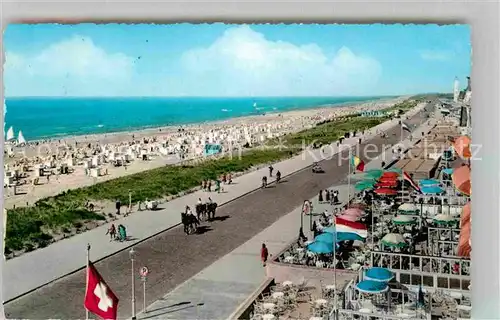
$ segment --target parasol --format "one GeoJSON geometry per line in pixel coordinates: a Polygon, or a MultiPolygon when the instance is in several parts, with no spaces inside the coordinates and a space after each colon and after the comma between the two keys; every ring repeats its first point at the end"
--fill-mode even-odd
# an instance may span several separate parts
{"type": "Polygon", "coordinates": [[[419,186],[426,187],[435,186],[439,186],[440,182],[434,179],[423,179],[418,181],[419,186]]]}
{"type": "Polygon", "coordinates": [[[394,278],[394,274],[389,270],[385,268],[377,267],[373,267],[365,271],[365,279],[378,282],[388,282],[394,278]]]}
{"type": "Polygon", "coordinates": [[[393,233],[388,233],[390,234],[387,234],[382,238],[381,243],[386,246],[391,247],[399,248],[407,246],[407,244],[405,240],[402,235],[393,233]]]}
{"type": "Polygon", "coordinates": [[[398,211],[401,213],[412,214],[418,213],[419,210],[418,209],[414,204],[406,203],[404,203],[398,207],[398,211]]]}
{"type": "Polygon", "coordinates": [[[349,208],[342,212],[343,215],[358,217],[358,218],[363,216],[365,214],[363,210],[356,208],[349,208]]]}
{"type": "Polygon", "coordinates": [[[456,138],[453,144],[453,147],[455,151],[461,158],[465,159],[469,159],[471,156],[471,140],[469,137],[465,136],[461,136],[457,138],[456,138]]]}
{"type": "Polygon", "coordinates": [[[424,186],[420,188],[422,193],[425,194],[440,194],[444,192],[444,191],[441,187],[437,186],[424,186]]]}
{"type": "Polygon", "coordinates": [[[397,195],[397,190],[389,188],[378,188],[377,190],[376,188],[374,192],[379,195],[392,196],[397,195]]]}
{"type": "Polygon", "coordinates": [[[440,224],[448,224],[456,221],[454,217],[452,215],[446,214],[437,214],[433,219],[434,222],[440,224]]]}
{"type": "Polygon", "coordinates": [[[472,195],[471,194],[471,171],[469,166],[465,165],[458,168],[454,169],[452,176],[452,181],[454,185],[459,191],[468,196],[472,195]]]}
{"type": "Polygon", "coordinates": [[[394,224],[399,225],[409,225],[416,224],[417,222],[413,217],[409,216],[400,215],[398,216],[393,218],[392,221],[394,224]]]}
{"type": "Polygon", "coordinates": [[[376,184],[375,187],[382,188],[393,188],[397,187],[398,183],[398,181],[394,180],[393,181],[385,180],[383,181],[381,181],[376,184]]]}
{"type": "Polygon", "coordinates": [[[470,257],[471,249],[470,241],[471,231],[471,203],[469,202],[463,207],[460,225],[460,234],[457,255],[463,257],[470,257]]]}
{"type": "Polygon", "coordinates": [[[388,285],[386,282],[382,282],[369,280],[365,280],[356,284],[356,289],[361,292],[363,293],[372,294],[376,294],[386,292],[388,289],[388,285]]]}

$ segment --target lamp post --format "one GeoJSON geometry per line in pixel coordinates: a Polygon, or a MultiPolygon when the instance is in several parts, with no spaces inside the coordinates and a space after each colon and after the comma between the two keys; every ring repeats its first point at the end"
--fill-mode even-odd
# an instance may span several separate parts
{"type": "Polygon", "coordinates": [[[131,261],[131,276],[132,284],[131,282],[132,288],[132,314],[132,320],[136,320],[136,308],[135,289],[135,282],[134,265],[134,261],[136,253],[133,246],[129,252],[129,256],[131,261]]]}

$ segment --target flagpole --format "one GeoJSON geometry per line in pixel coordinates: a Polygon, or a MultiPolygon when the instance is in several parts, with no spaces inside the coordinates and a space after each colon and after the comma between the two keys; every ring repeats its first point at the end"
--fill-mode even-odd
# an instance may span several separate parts
{"type": "Polygon", "coordinates": [[[404,141],[403,140],[403,122],[401,119],[400,126],[400,142],[404,141]]]}
{"type": "Polygon", "coordinates": [[[336,216],[333,217],[333,221],[334,229],[333,227],[334,232],[333,243],[333,253],[334,273],[334,306],[335,320],[337,319],[337,286],[336,288],[337,283],[336,264],[337,266],[336,259],[336,248],[337,240],[336,221],[336,216]]]}
{"type": "MultiPolygon", "coordinates": [[[[87,271],[86,269],[87,274],[87,278],[88,276],[90,260],[90,249],[91,247],[89,243],[88,242],[86,249],[86,263],[87,271]]],[[[89,312],[87,308],[85,308],[86,314],[86,319],[88,320],[89,318],[89,312]]],[[[88,286],[88,278],[86,281],[88,286]]]]}
{"type": "Polygon", "coordinates": [[[348,192],[347,203],[347,207],[348,207],[350,202],[351,180],[351,170],[352,152],[351,147],[349,147],[349,152],[348,169],[348,192]]]}

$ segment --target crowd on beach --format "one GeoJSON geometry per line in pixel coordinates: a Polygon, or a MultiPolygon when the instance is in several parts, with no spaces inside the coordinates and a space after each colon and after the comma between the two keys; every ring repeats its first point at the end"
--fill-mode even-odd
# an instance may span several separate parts
{"type": "Polygon", "coordinates": [[[313,127],[319,123],[368,110],[382,110],[404,100],[403,98],[370,102],[354,106],[336,107],[329,107],[231,119],[219,122],[144,130],[139,132],[117,133],[27,142],[26,146],[6,148],[7,154],[4,165],[5,172],[4,183],[7,207],[26,205],[39,199],[57,194],[66,190],[90,185],[129,174],[140,172],[169,164],[174,164],[185,160],[206,158],[206,145],[220,145],[219,153],[232,152],[238,148],[251,147],[258,145],[266,140],[313,127]]]}

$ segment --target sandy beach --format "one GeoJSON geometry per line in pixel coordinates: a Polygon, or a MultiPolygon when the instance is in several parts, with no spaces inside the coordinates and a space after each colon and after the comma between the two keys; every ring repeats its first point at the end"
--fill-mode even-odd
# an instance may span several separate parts
{"type": "Polygon", "coordinates": [[[252,147],[268,139],[303,130],[314,126],[318,123],[330,119],[364,111],[385,109],[405,100],[407,96],[394,99],[374,101],[360,104],[340,106],[324,106],[312,109],[291,111],[283,113],[270,113],[262,115],[243,117],[207,123],[146,129],[136,131],[69,137],[62,139],[28,142],[28,146],[12,148],[10,154],[5,156],[5,171],[7,175],[18,176],[16,188],[13,179],[6,178],[5,197],[5,207],[9,208],[30,205],[40,199],[58,194],[66,190],[78,188],[166,165],[178,163],[185,160],[203,157],[205,143],[221,145],[223,153],[247,143],[252,147]]]}

